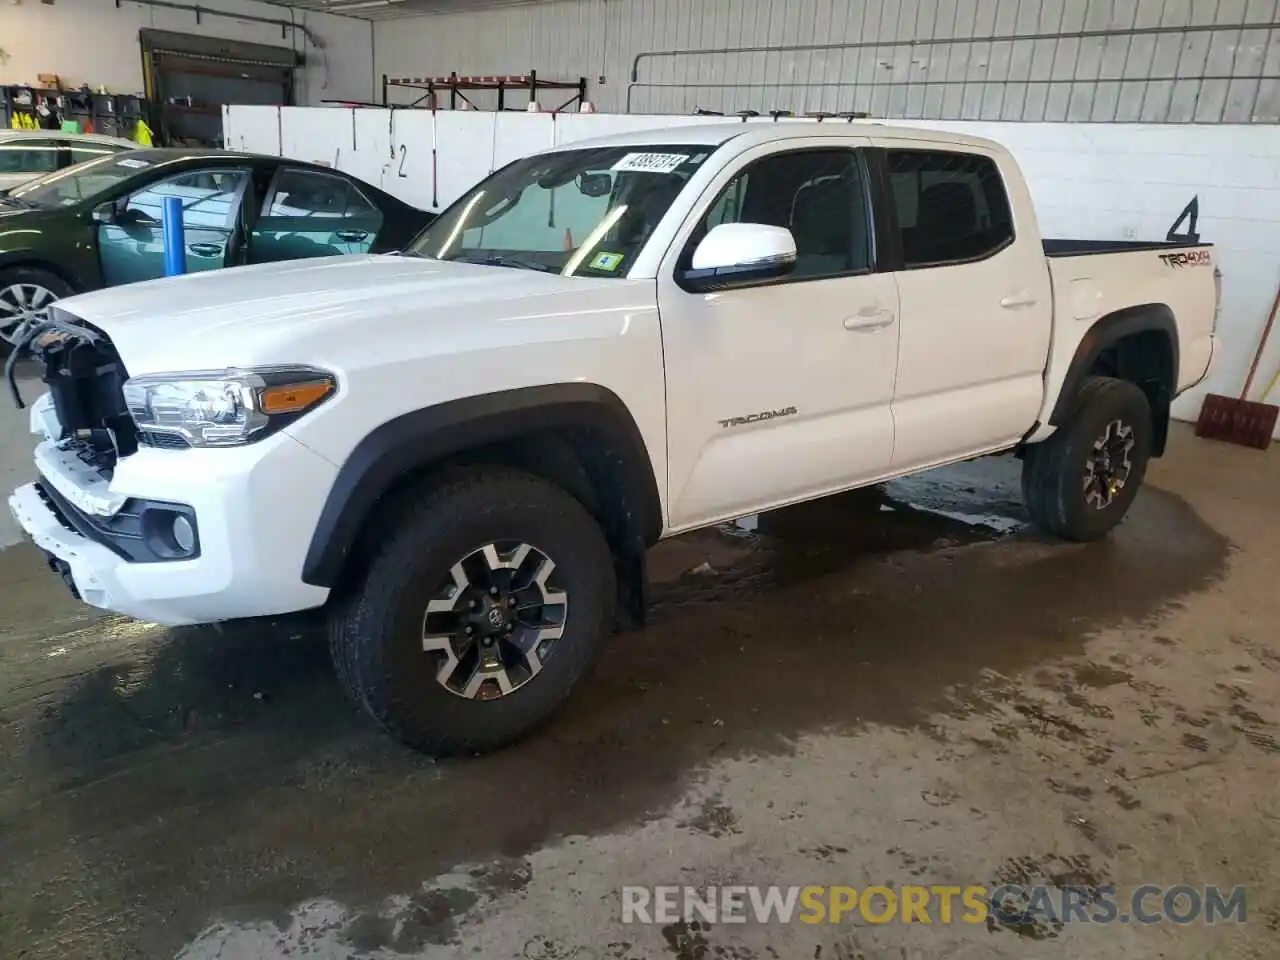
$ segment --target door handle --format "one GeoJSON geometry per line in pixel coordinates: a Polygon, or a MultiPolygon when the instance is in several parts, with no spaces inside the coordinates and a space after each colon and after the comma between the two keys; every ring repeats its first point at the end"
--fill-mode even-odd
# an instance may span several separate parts
{"type": "Polygon", "coordinates": [[[1019,309],[1025,307],[1035,306],[1038,302],[1037,298],[1025,293],[1017,293],[1004,297],[1000,302],[1000,306],[1005,309],[1019,309]]]}
{"type": "Polygon", "coordinates": [[[217,244],[211,243],[194,243],[188,245],[188,250],[195,255],[203,257],[210,257],[221,256],[225,253],[225,248],[217,244]]]}
{"type": "Polygon", "coordinates": [[[348,230],[343,230],[336,233],[337,239],[348,242],[359,242],[368,238],[368,231],[348,230]]]}
{"type": "Polygon", "coordinates": [[[842,322],[844,329],[853,332],[869,332],[885,328],[893,324],[896,318],[893,311],[880,307],[868,306],[860,309],[856,315],[845,318],[842,322]]]}

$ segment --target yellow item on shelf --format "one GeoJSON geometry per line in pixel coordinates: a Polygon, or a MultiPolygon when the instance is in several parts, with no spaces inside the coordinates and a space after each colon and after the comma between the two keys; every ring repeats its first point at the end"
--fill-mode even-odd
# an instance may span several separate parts
{"type": "Polygon", "coordinates": [[[138,144],[145,147],[149,147],[153,146],[153,132],[143,119],[139,119],[136,123],[134,131],[133,138],[138,144]]]}

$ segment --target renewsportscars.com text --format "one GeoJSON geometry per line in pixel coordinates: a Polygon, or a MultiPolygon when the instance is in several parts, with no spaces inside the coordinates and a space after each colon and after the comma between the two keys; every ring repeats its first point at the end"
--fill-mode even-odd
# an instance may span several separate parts
{"type": "Polygon", "coordinates": [[[1024,886],[1008,884],[990,887],[985,885],[879,886],[860,888],[849,886],[629,886],[621,888],[623,923],[669,924],[678,922],[812,924],[866,923],[985,924],[989,918],[1007,926],[1042,921],[1054,924],[1171,923],[1241,923],[1246,921],[1246,891],[1244,887],[1142,885],[1123,895],[1116,886],[1024,886]]]}

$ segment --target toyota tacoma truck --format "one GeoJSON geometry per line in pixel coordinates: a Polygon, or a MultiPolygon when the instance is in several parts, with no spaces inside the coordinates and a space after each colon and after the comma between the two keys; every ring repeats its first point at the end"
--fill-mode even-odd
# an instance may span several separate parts
{"type": "Polygon", "coordinates": [[[233,268],[75,296],[26,323],[10,362],[34,356],[50,389],[30,409],[39,479],[12,492],[10,510],[76,595],[93,606],[164,624],[191,624],[326,608],[335,670],[356,703],[393,734],[431,754],[479,752],[514,741],[562,704],[618,622],[644,620],[646,548],[664,537],[981,455],[1015,451],[1022,459],[1025,505],[1040,528],[1070,541],[1098,539],[1120,523],[1168,435],[1171,399],[1205,377],[1215,350],[1217,274],[1208,244],[1041,240],[1029,190],[1009,152],[988,140],[870,124],[791,123],[697,125],[573,144],[515,161],[477,184],[401,252],[233,268]]]}

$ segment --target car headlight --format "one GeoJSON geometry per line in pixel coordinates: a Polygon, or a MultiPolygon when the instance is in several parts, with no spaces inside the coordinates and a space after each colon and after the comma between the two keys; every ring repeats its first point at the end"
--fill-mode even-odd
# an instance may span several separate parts
{"type": "Polygon", "coordinates": [[[144,443],[161,446],[189,446],[210,447],[244,445],[261,439],[313,409],[336,391],[336,378],[328,372],[308,367],[273,367],[142,376],[128,380],[123,387],[124,400],[144,443]]]}

